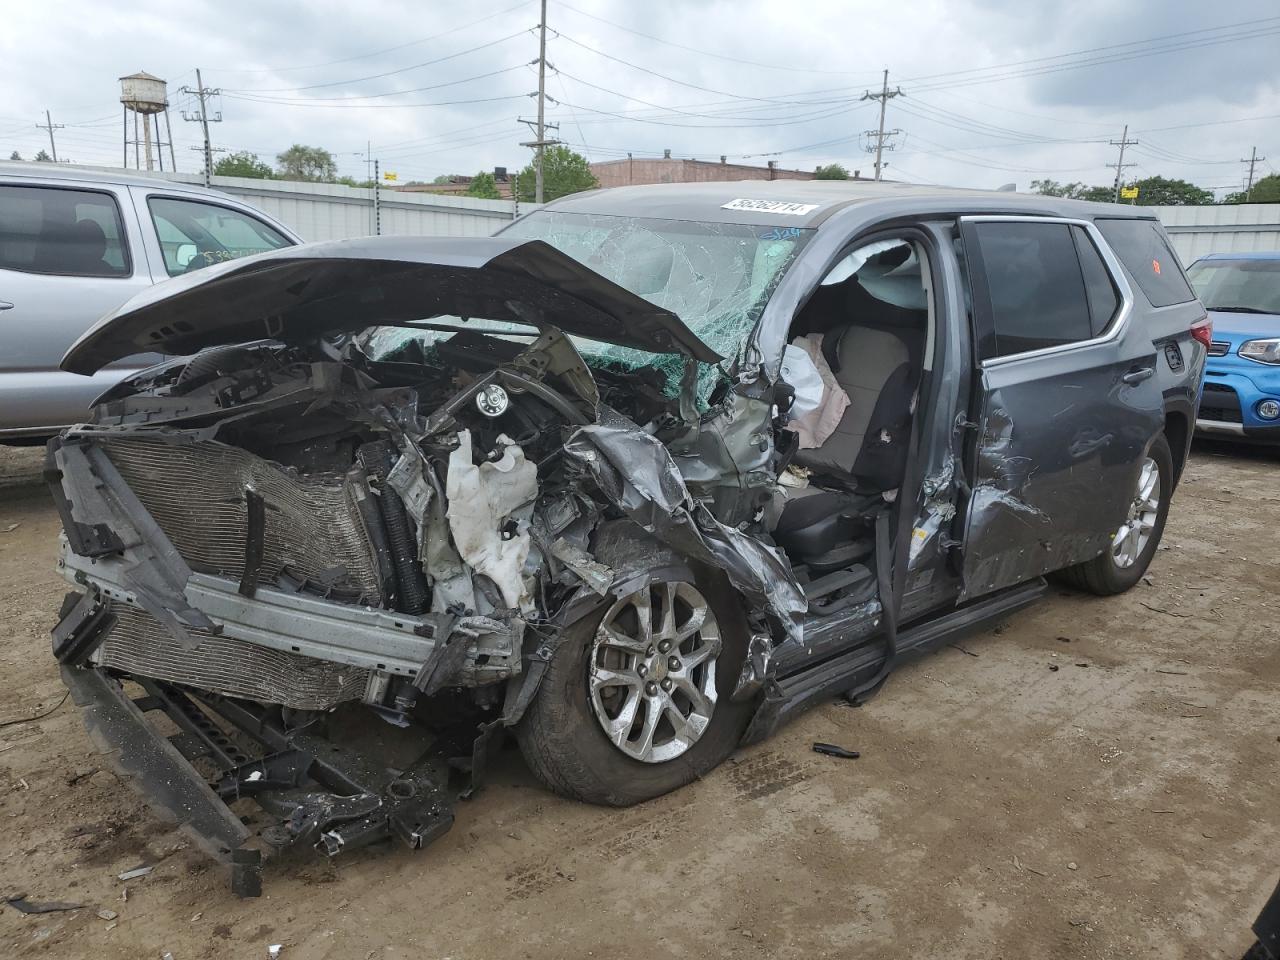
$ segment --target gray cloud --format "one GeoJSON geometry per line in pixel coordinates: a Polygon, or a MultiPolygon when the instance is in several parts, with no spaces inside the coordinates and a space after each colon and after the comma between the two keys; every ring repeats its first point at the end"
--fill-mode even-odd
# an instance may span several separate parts
{"type": "MultiPolygon", "coordinates": [[[[560,137],[595,159],[662,152],[703,157],[754,155],[803,169],[830,160],[869,171],[863,132],[875,124],[875,106],[858,99],[886,65],[907,96],[889,103],[889,125],[906,131],[890,158],[889,176],[982,186],[1037,177],[1106,182],[1114,149],[1099,141],[1118,136],[1124,122],[1138,130],[1280,113],[1276,66],[1280,35],[1059,72],[1038,72],[1060,61],[1010,66],[1018,61],[1278,14],[1263,0],[1205,5],[1183,0],[1031,5],[1000,0],[926,1],[890,13],[836,0],[812,0],[802,8],[753,0],[637,4],[603,0],[551,1],[549,59],[560,70],[547,80],[560,137]],[[664,45],[583,16],[584,12],[720,58],[664,45]],[[1032,75],[967,85],[981,68],[1032,75]],[[590,52],[583,45],[670,78],[666,79],[590,52]]],[[[0,151],[31,155],[47,141],[35,125],[47,106],[59,123],[59,153],[81,162],[119,163],[120,135],[116,77],[141,68],[169,79],[175,108],[187,100],[176,92],[201,66],[206,83],[226,90],[214,141],[227,149],[248,149],[267,159],[297,141],[334,150],[345,173],[363,176],[365,143],[404,179],[525,164],[527,131],[515,117],[533,117],[535,78],[536,39],[531,33],[431,66],[357,82],[357,78],[393,71],[500,39],[536,22],[535,2],[465,30],[374,56],[331,63],[437,34],[515,5],[513,0],[490,0],[449,8],[389,0],[372,12],[334,0],[289,4],[230,0],[203,7],[137,0],[124,18],[89,0],[8,9],[0,41],[0,82],[7,93],[0,117],[0,151]],[[278,101],[375,94],[443,84],[516,66],[489,78],[343,106],[305,105],[278,101]],[[509,96],[500,102],[390,109],[373,103],[432,103],[509,96]]],[[[1274,120],[1152,132],[1136,155],[1140,175],[1157,172],[1220,187],[1239,180],[1237,158],[1278,129],[1274,120]]],[[[183,122],[174,110],[173,125],[180,168],[198,167],[198,126],[183,122]]]]}

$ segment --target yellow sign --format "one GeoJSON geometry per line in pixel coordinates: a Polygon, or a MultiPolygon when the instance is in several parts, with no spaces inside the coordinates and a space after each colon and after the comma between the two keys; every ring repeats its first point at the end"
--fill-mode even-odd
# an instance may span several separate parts
{"type": "MultiPolygon", "coordinates": [[[[398,178],[397,173],[388,171],[383,173],[383,179],[387,181],[396,181],[398,178]]],[[[1136,196],[1136,190],[1135,193],[1136,196]]]]}
{"type": "Polygon", "coordinates": [[[1122,199],[1131,200],[1137,199],[1139,194],[1139,189],[1136,185],[1132,187],[1122,187],[1120,190],[1120,196],[1122,199]]]}

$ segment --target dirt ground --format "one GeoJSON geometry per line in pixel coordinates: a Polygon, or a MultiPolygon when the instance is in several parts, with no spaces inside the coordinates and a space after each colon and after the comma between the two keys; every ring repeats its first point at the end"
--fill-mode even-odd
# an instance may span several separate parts
{"type": "Polygon", "coordinates": [[[242,902],[229,894],[223,877],[181,835],[154,820],[95,758],[75,710],[67,703],[37,722],[11,723],[50,709],[65,693],[48,652],[48,632],[64,588],[52,572],[57,519],[38,481],[38,454],[0,447],[0,724],[0,893],[84,903],[78,911],[27,917],[0,906],[0,955],[112,958],[266,957],[269,944],[282,944],[287,958],[753,957],[972,958],[1238,958],[1251,940],[1246,929],[1280,874],[1280,813],[1275,788],[1280,746],[1280,648],[1276,641],[1280,455],[1197,446],[1148,581],[1120,599],[1100,600],[1061,591],[997,629],[909,665],[865,708],[823,705],[685,790],[634,809],[608,811],[556,799],[537,787],[513,750],[503,755],[493,784],[459,808],[454,830],[425,852],[374,849],[326,863],[317,856],[268,866],[264,898],[242,902]],[[831,759],[810,752],[817,739],[861,750],[859,760],[831,759]],[[149,877],[121,884],[116,874],[142,864],[156,865],[149,877]]]}

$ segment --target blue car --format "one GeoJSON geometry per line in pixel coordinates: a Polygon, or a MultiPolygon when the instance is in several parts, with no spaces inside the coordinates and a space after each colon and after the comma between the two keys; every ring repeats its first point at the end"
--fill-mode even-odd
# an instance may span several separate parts
{"type": "Polygon", "coordinates": [[[1267,252],[1210,254],[1194,262],[1187,273],[1198,297],[1210,313],[1213,328],[1196,428],[1201,435],[1245,439],[1252,442],[1280,443],[1280,251],[1267,252]]]}

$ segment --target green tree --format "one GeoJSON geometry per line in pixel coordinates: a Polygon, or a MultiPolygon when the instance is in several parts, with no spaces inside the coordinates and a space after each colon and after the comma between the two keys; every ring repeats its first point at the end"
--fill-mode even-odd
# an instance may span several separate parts
{"type": "Polygon", "coordinates": [[[448,185],[457,181],[462,175],[456,174],[442,174],[433,178],[431,182],[432,185],[448,185]]]}
{"type": "Polygon", "coordinates": [[[1042,195],[1072,199],[1099,199],[1102,192],[1107,192],[1105,199],[1110,199],[1109,188],[1101,187],[1090,187],[1080,182],[1061,183],[1048,179],[1031,181],[1031,191],[1042,195]]]}
{"type": "Polygon", "coordinates": [[[822,180],[846,180],[850,178],[849,169],[838,163],[833,163],[818,166],[815,171],[815,179],[822,180]]]}
{"type": "Polygon", "coordinates": [[[1139,192],[1135,204],[1144,206],[1167,205],[1201,205],[1214,203],[1214,198],[1212,192],[1196,186],[1188,181],[1177,179],[1168,179],[1158,176],[1153,176],[1128,184],[1130,188],[1137,187],[1139,192]]]}
{"type": "Polygon", "coordinates": [[[319,181],[333,181],[336,176],[336,163],[331,153],[322,148],[296,144],[276,157],[280,179],[288,180],[319,181]]]}
{"type": "Polygon", "coordinates": [[[52,162],[52,159],[47,152],[42,149],[37,152],[34,158],[35,161],[44,162],[52,162]]]}
{"type": "Polygon", "coordinates": [[[1231,204],[1248,203],[1280,203],[1280,174],[1270,174],[1255,181],[1247,197],[1244,191],[1230,193],[1224,198],[1223,203],[1231,204]]]}
{"type": "Polygon", "coordinates": [[[497,188],[495,179],[492,173],[481,171],[474,176],[466,192],[466,196],[483,199],[501,199],[501,195],[497,188]]]}
{"type": "Polygon", "coordinates": [[[233,153],[219,159],[214,165],[213,174],[221,176],[229,176],[260,179],[270,179],[274,177],[274,173],[270,165],[260,160],[256,154],[246,151],[233,153]]]}
{"type": "MultiPolygon", "coordinates": [[[[590,170],[586,158],[563,145],[557,145],[545,149],[543,161],[544,187],[544,200],[549,201],[577,192],[592,189],[598,186],[598,182],[590,170]]],[[[535,197],[536,173],[532,163],[519,173],[518,180],[520,201],[533,202],[535,197]]]]}
{"type": "Polygon", "coordinates": [[[20,161],[23,159],[18,151],[14,150],[11,154],[9,159],[12,161],[20,161]]]}

